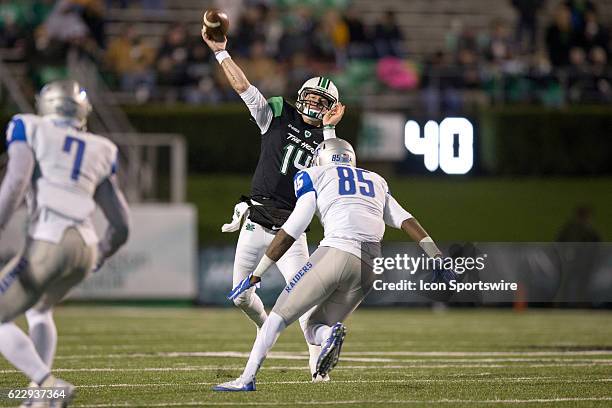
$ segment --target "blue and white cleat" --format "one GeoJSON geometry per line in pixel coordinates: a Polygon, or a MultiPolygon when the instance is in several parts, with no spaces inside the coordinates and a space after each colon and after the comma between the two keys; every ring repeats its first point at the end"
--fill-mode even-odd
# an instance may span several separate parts
{"type": "Polygon", "coordinates": [[[255,378],[249,382],[244,382],[242,378],[240,377],[235,380],[220,384],[213,387],[213,391],[234,392],[243,392],[256,391],[255,378]]]}
{"type": "Polygon", "coordinates": [[[316,375],[323,378],[328,377],[328,373],[337,365],[346,333],[346,328],[342,323],[338,322],[332,328],[331,336],[327,339],[322,348],[317,364],[317,370],[316,375]]]}

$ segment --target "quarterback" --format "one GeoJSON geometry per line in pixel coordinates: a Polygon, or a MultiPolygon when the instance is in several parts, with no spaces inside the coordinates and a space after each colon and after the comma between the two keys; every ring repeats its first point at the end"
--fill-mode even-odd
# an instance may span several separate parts
{"type": "MultiPolygon", "coordinates": [[[[238,67],[225,49],[227,40],[220,42],[212,41],[203,29],[202,38],[214,53],[232,87],[240,96],[247,106],[261,133],[261,153],[253,176],[250,196],[242,198],[241,204],[236,205],[232,222],[223,226],[224,233],[240,230],[233,268],[233,285],[238,284],[253,270],[263,255],[265,249],[289,216],[295,205],[296,199],[293,193],[293,177],[300,170],[307,168],[312,160],[315,149],[324,140],[335,137],[335,125],[342,119],[345,107],[340,103],[337,87],[326,77],[314,77],[305,82],[298,92],[298,97],[294,107],[281,97],[272,97],[267,100],[256,87],[250,84],[242,70],[238,67]]],[[[287,282],[309,257],[305,234],[302,230],[296,241],[278,261],[276,265],[287,282]]],[[[255,323],[259,332],[267,317],[262,301],[252,288],[234,298],[233,302],[255,323]]],[[[316,360],[320,351],[320,347],[309,344],[311,374],[315,373],[316,360]]],[[[305,331],[308,312],[299,319],[301,327],[305,331]]],[[[314,381],[325,381],[330,378],[313,376],[314,381]]]]}
{"type": "MultiPolygon", "coordinates": [[[[214,387],[214,391],[254,391],[256,375],[266,356],[282,331],[306,311],[314,307],[304,330],[308,343],[323,346],[316,365],[316,375],[326,376],[338,361],[346,330],[342,322],[356,309],[371,289],[376,276],[372,268],[374,259],[380,256],[382,240],[386,224],[404,231],[419,244],[429,257],[441,256],[440,250],[422,227],[390,194],[386,181],[376,173],[355,167],[356,159],[352,146],[344,140],[336,138],[324,141],[318,147],[313,160],[313,167],[296,173],[294,187],[297,202],[294,211],[276,235],[256,269],[232,291],[230,297],[234,297],[261,281],[262,274],[280,258],[307,227],[316,212],[324,228],[324,238],[309,260],[290,279],[258,334],[245,369],[238,379],[214,387]]],[[[444,280],[457,278],[453,271],[445,271],[448,275],[444,280]]]]}
{"type": "Polygon", "coordinates": [[[115,181],[117,148],[109,139],[85,131],[87,117],[91,110],[86,92],[73,80],[50,82],[41,91],[37,98],[38,115],[28,114],[14,115],[7,129],[8,168],[0,189],[0,234],[14,212],[25,196],[29,212],[29,231],[24,249],[0,271],[0,353],[32,381],[30,387],[62,389],[55,400],[34,403],[26,402],[23,406],[67,407],[74,392],[74,386],[53,376],[51,372],[57,341],[57,333],[51,310],[69,291],[122,246],[127,240],[129,227],[128,210],[125,200],[115,181]],[[110,224],[102,240],[98,239],[91,219],[97,203],[110,224]],[[29,328],[29,337],[12,321],[25,312],[29,328]]]}

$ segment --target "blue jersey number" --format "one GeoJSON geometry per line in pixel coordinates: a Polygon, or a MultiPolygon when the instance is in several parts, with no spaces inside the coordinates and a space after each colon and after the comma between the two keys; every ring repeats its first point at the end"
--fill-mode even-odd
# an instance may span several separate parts
{"type": "Polygon", "coordinates": [[[72,171],[71,176],[72,180],[78,180],[82,163],[83,156],[85,148],[85,142],[72,136],[66,136],[65,143],[64,141],[63,151],[70,154],[71,150],[73,144],[76,144],[76,153],[72,171]]]}
{"type": "Polygon", "coordinates": [[[357,186],[359,189],[359,193],[364,196],[373,197],[375,196],[374,186],[372,181],[365,178],[365,174],[367,171],[360,169],[355,169],[348,167],[338,166],[337,169],[339,180],[339,195],[353,195],[357,193],[357,186]],[[357,181],[355,179],[355,173],[356,177],[357,181]]]}

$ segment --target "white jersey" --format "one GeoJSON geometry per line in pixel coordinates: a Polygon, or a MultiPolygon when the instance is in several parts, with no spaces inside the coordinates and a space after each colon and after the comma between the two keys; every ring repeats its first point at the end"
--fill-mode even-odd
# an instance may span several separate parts
{"type": "Polygon", "coordinates": [[[96,205],[93,196],[99,184],[115,172],[118,149],[109,139],[76,129],[68,119],[48,116],[42,117],[30,114],[22,114],[13,116],[7,130],[7,145],[16,141],[26,142],[32,149],[35,161],[35,167],[30,188],[26,197],[30,216],[29,236],[35,239],[57,243],[61,240],[65,229],[72,226],[77,228],[88,245],[97,243],[98,239],[91,220],[96,205]]]}
{"type": "Polygon", "coordinates": [[[295,179],[295,188],[297,199],[309,192],[314,192],[316,196],[316,213],[324,228],[324,239],[320,242],[320,246],[328,246],[347,251],[361,257],[361,243],[377,243],[382,240],[385,230],[385,223],[399,229],[402,221],[412,216],[400,206],[391,196],[386,182],[383,177],[375,173],[364,169],[349,166],[327,165],[311,167],[296,174],[295,179]]]}

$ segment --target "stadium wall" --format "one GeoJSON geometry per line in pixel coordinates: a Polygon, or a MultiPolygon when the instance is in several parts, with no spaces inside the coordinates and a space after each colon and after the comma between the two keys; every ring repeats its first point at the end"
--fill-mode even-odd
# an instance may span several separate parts
{"type": "MultiPolygon", "coordinates": [[[[538,107],[505,107],[484,110],[470,115],[470,120],[474,122],[475,130],[477,172],[471,174],[498,175],[612,175],[612,140],[609,136],[609,131],[612,127],[612,107],[584,107],[550,109],[538,107]]],[[[184,134],[188,143],[189,173],[250,173],[256,164],[259,153],[259,130],[241,104],[219,107],[165,106],[131,106],[126,109],[129,117],[138,130],[145,132],[168,132],[184,134]]],[[[358,141],[362,127],[362,111],[349,108],[338,128],[338,135],[354,143],[358,141]]],[[[389,170],[401,172],[413,171],[408,159],[394,163],[389,170]]],[[[0,118],[4,128],[11,116],[3,114],[0,118]]],[[[438,120],[442,118],[416,118],[422,123],[430,119],[438,120]]]]}

